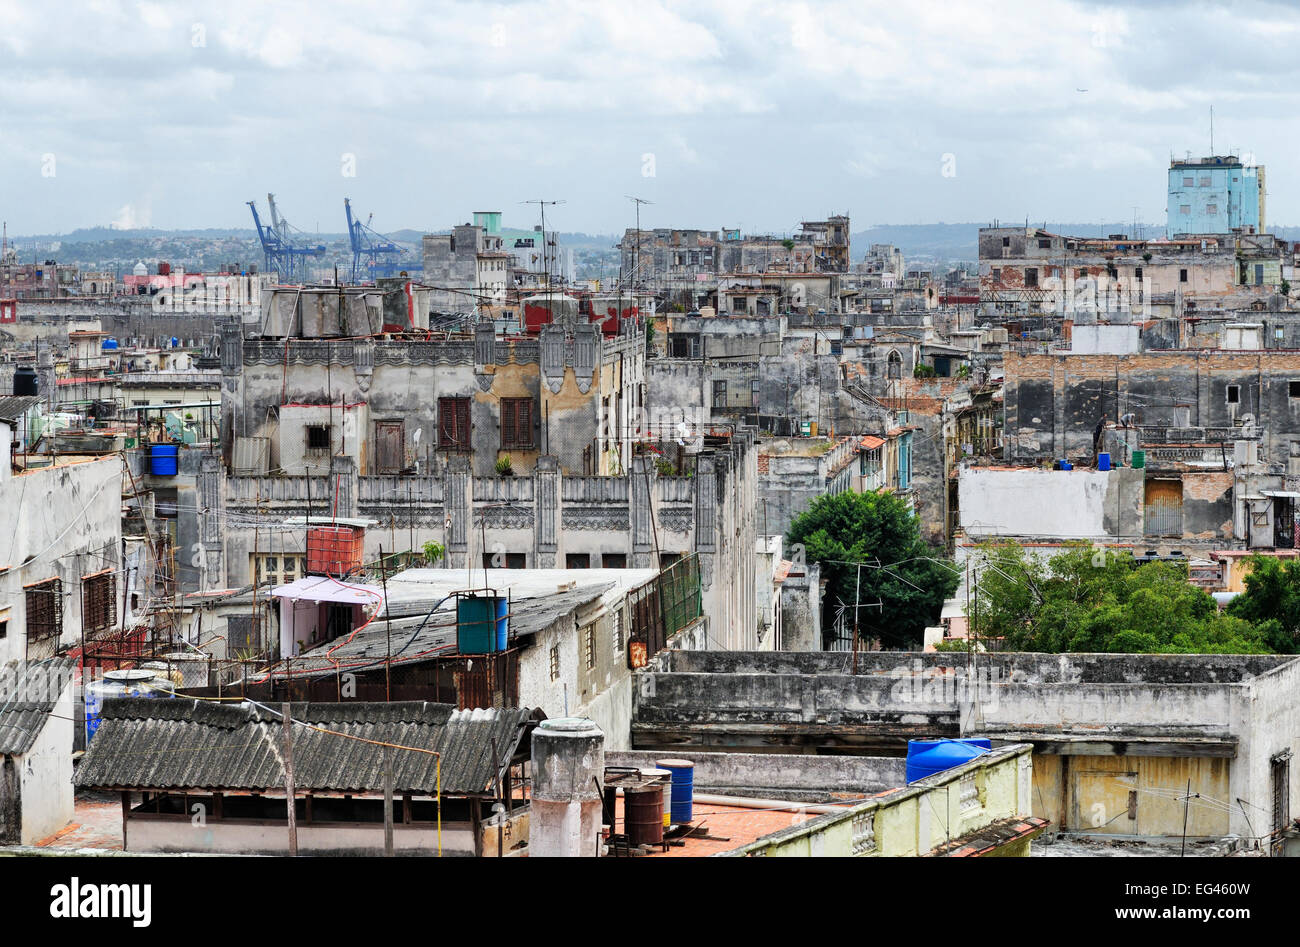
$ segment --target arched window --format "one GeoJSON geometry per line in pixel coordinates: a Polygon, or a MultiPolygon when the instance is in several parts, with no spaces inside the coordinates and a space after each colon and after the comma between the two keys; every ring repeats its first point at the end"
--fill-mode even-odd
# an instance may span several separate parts
{"type": "Polygon", "coordinates": [[[892,379],[901,378],[902,368],[902,359],[900,353],[896,350],[891,350],[888,357],[888,363],[887,376],[892,379]]]}

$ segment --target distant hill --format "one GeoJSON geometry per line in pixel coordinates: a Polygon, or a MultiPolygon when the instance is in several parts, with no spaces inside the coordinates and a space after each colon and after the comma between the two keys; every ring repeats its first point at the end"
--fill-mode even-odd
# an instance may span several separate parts
{"type": "MultiPolygon", "coordinates": [[[[125,230],[95,226],[63,234],[10,235],[10,243],[18,249],[20,259],[53,259],[85,267],[111,268],[132,265],[138,260],[166,260],[191,270],[209,269],[228,262],[260,263],[263,254],[253,228],[155,229],[125,230]]],[[[915,224],[878,224],[852,234],[852,261],[861,261],[872,243],[893,244],[901,249],[908,263],[953,263],[977,261],[978,230],[993,223],[987,222],[915,224]]],[[[1061,223],[1030,220],[1030,226],[1044,226],[1054,232],[1080,236],[1104,236],[1116,233],[1152,238],[1163,235],[1163,225],[1145,223],[1135,235],[1132,223],[1061,223]]],[[[622,235],[561,231],[557,234],[561,244],[583,254],[609,255],[622,235]]],[[[328,247],[325,263],[345,264],[350,260],[347,233],[319,233],[305,237],[328,247]]],[[[389,232],[386,236],[418,253],[424,231],[407,228],[389,232]]],[[[1300,226],[1278,226],[1271,229],[1281,239],[1300,242],[1300,226]]],[[[1015,226],[1017,221],[1001,221],[1002,225],[1015,226]]]]}

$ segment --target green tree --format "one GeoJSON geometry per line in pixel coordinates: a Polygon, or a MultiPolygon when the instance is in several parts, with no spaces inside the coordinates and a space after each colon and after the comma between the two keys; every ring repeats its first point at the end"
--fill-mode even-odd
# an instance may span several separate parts
{"type": "Polygon", "coordinates": [[[1256,554],[1244,561],[1252,568],[1245,580],[1245,591],[1230,603],[1227,609],[1228,614],[1265,627],[1265,632],[1270,649],[1278,653],[1296,653],[1300,630],[1300,560],[1294,559],[1283,561],[1275,557],[1256,554]]]}
{"type": "Polygon", "coordinates": [[[823,624],[828,628],[840,612],[851,630],[855,603],[881,607],[858,608],[859,637],[880,637],[886,647],[918,647],[925,627],[937,621],[943,603],[954,591],[959,581],[954,566],[934,560],[940,554],[921,539],[916,519],[907,503],[892,494],[847,492],[817,498],[790,526],[787,541],[792,550],[802,544],[806,561],[819,563],[827,587],[823,605],[823,624]]]}
{"type": "Polygon", "coordinates": [[[1002,638],[1007,649],[1052,652],[1169,653],[1269,653],[1272,649],[1269,626],[1237,615],[1220,614],[1212,596],[1188,582],[1186,564],[1164,562],[1137,564],[1128,552],[1117,555],[1081,544],[1046,560],[1029,554],[1016,543],[982,545],[975,567],[978,571],[973,622],[978,636],[1002,638]]]}

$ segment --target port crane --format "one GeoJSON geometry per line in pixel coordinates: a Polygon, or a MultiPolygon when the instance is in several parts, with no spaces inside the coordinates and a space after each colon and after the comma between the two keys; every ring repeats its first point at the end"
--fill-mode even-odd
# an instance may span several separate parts
{"type": "Polygon", "coordinates": [[[350,282],[356,284],[364,278],[372,280],[377,277],[396,276],[404,271],[409,274],[423,270],[422,264],[406,260],[405,249],[371,228],[369,222],[373,215],[364,223],[354,217],[349,198],[344,199],[352,259],[350,277],[350,282]]]}
{"type": "Polygon", "coordinates": [[[273,194],[268,193],[267,197],[271,221],[269,225],[263,225],[254,200],[247,202],[252,214],[260,243],[264,252],[266,271],[275,273],[280,281],[285,283],[302,282],[305,275],[306,259],[323,257],[326,249],[323,244],[310,244],[301,241],[306,235],[294,228],[278,213],[273,194]]]}

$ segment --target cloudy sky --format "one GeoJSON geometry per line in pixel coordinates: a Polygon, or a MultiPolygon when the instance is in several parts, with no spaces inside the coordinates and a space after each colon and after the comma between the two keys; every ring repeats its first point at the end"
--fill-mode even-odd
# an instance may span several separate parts
{"type": "Polygon", "coordinates": [[[1300,144],[1300,11],[1285,3],[1145,3],[1122,8],[1074,0],[938,3],[555,0],[516,3],[290,2],[151,3],[102,0],[81,4],[0,0],[0,213],[12,233],[62,232],[93,225],[176,227],[247,226],[246,201],[274,192],[288,220],[302,228],[341,232],[345,195],[382,230],[443,228],[483,209],[503,210],[508,225],[535,222],[528,199],[564,200],[547,215],[559,229],[614,232],[632,223],[631,194],[645,198],[643,225],[789,231],[802,219],[849,211],[855,224],[975,221],[1164,221],[1165,174],[1170,154],[1209,153],[1209,107],[1215,107],[1215,150],[1248,152],[1267,167],[1269,223],[1300,223],[1300,177],[1288,160],[1300,144]]]}

